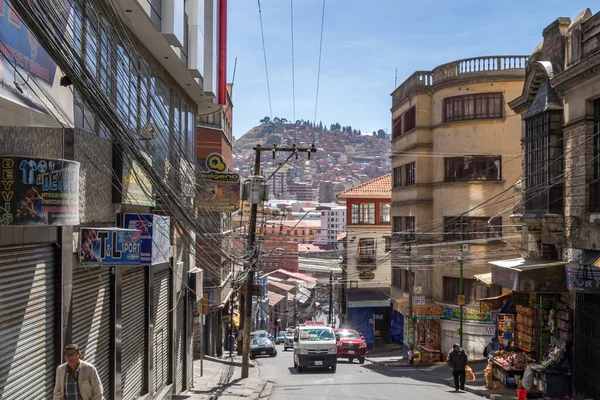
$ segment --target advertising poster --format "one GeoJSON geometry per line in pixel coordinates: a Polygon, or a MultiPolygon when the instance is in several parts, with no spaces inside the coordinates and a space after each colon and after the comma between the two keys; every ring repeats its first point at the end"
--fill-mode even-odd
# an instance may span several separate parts
{"type": "Polygon", "coordinates": [[[136,266],[141,264],[141,248],[140,231],[136,230],[113,228],[81,228],[80,235],[80,252],[79,250],[81,264],[87,266],[136,266]]]}
{"type": "Polygon", "coordinates": [[[46,100],[46,94],[52,99],[52,103],[59,106],[62,115],[67,116],[68,122],[72,122],[73,110],[72,103],[73,99],[70,90],[59,86],[60,73],[56,64],[24,24],[19,16],[12,8],[9,1],[2,1],[0,5],[0,97],[8,100],[27,108],[46,115],[50,114],[41,99],[46,100]],[[15,80],[19,85],[20,91],[15,84],[15,80]],[[35,83],[30,81],[35,79],[35,83]]]}
{"type": "Polygon", "coordinates": [[[565,266],[567,283],[567,289],[571,291],[600,294],[600,268],[595,266],[571,263],[565,266]]]}
{"type": "Polygon", "coordinates": [[[0,223],[5,226],[48,226],[79,225],[79,163],[74,161],[42,158],[9,156],[0,158],[0,219],[0,223]]]}
{"type": "Polygon", "coordinates": [[[227,172],[227,167],[222,156],[216,153],[213,153],[206,158],[206,168],[209,170],[199,174],[199,184],[197,204],[200,211],[206,211],[231,212],[239,209],[240,201],[240,178],[238,174],[230,173],[227,172]]]}
{"type": "Polygon", "coordinates": [[[164,263],[169,261],[170,235],[170,217],[150,214],[132,214],[124,214],[124,228],[129,229],[134,229],[140,231],[141,255],[141,265],[152,265],[164,263]]]}
{"type": "MultiPolygon", "coordinates": [[[[127,155],[123,155],[122,197],[122,204],[128,204],[154,207],[155,203],[153,195],[153,186],[144,169],[138,162],[127,155]]],[[[145,154],[143,155],[152,166],[151,158],[145,154]]]]}

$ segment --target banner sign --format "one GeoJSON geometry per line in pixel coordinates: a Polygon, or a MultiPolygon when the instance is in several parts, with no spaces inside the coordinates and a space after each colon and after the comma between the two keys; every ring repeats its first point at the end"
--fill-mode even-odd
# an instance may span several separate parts
{"type": "Polygon", "coordinates": [[[9,226],[48,226],[79,225],[79,163],[74,161],[28,157],[9,157],[0,157],[0,225],[9,226]]]}
{"type": "Polygon", "coordinates": [[[115,228],[81,228],[80,233],[80,260],[82,265],[91,266],[137,266],[141,264],[141,248],[140,231],[136,230],[115,228]]]}
{"type": "MultiPolygon", "coordinates": [[[[137,161],[124,153],[123,158],[122,185],[122,204],[128,204],[155,207],[155,201],[153,195],[153,186],[144,169],[137,161]]],[[[152,164],[151,158],[147,155],[142,153],[144,157],[151,166],[152,164]]]]}
{"type": "Polygon", "coordinates": [[[141,254],[141,265],[153,265],[169,262],[170,234],[170,217],[150,214],[130,214],[128,213],[124,215],[124,228],[128,229],[132,229],[140,231],[141,254]]]}
{"type": "Polygon", "coordinates": [[[200,172],[198,176],[200,187],[198,191],[198,208],[204,211],[218,211],[225,212],[238,210],[240,203],[240,175],[226,172],[227,166],[222,156],[217,153],[211,153],[206,160],[206,167],[209,172],[200,172]]]}
{"type": "Polygon", "coordinates": [[[570,263],[565,266],[567,283],[567,289],[571,291],[600,294],[600,268],[595,266],[570,263]]]}
{"type": "Polygon", "coordinates": [[[425,303],[425,296],[421,295],[413,295],[413,305],[424,305],[425,303]]]}
{"type": "MultiPolygon", "coordinates": [[[[491,313],[479,310],[481,309],[473,308],[463,307],[463,321],[468,322],[489,323],[493,322],[491,313]]],[[[447,307],[446,317],[441,319],[454,320],[460,320],[460,307],[453,306],[451,307],[447,307]]]]}

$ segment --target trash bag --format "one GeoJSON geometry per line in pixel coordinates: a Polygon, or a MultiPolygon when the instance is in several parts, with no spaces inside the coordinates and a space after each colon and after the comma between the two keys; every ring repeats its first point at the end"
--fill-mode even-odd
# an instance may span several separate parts
{"type": "Polygon", "coordinates": [[[472,370],[469,366],[466,366],[465,371],[466,377],[466,381],[475,381],[475,375],[472,370]]]}

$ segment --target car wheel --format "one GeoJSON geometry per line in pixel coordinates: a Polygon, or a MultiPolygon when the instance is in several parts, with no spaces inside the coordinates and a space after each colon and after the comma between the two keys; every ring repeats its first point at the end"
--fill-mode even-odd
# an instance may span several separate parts
{"type": "Polygon", "coordinates": [[[304,372],[303,371],[303,367],[299,365],[296,367],[298,373],[304,372]]]}
{"type": "Polygon", "coordinates": [[[358,360],[360,364],[364,364],[365,360],[365,357],[359,357],[358,360]]]}
{"type": "Polygon", "coordinates": [[[331,372],[334,373],[336,372],[337,366],[335,365],[333,365],[329,368],[331,368],[331,372]]]}
{"type": "Polygon", "coordinates": [[[349,357],[349,359],[348,359],[350,363],[352,363],[354,359],[354,357],[349,357]]]}
{"type": "Polygon", "coordinates": [[[275,357],[277,354],[277,352],[273,352],[275,353],[270,354],[270,357],[275,357]]]}

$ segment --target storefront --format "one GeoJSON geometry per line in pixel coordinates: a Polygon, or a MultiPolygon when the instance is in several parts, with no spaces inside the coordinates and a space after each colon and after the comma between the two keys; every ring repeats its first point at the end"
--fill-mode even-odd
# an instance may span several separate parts
{"type": "Polygon", "coordinates": [[[500,307],[491,311],[496,321],[496,328],[494,345],[495,349],[490,358],[490,365],[486,372],[486,379],[488,386],[494,389],[510,386],[516,386],[521,379],[527,391],[550,397],[561,397],[570,395],[570,363],[567,354],[572,342],[572,326],[573,316],[568,297],[564,267],[567,262],[543,260],[525,260],[521,258],[492,262],[492,279],[494,283],[512,290],[509,294],[492,299],[482,300],[482,309],[500,307]]]}
{"type": "Polygon", "coordinates": [[[389,335],[391,320],[391,313],[392,309],[389,294],[383,290],[367,289],[349,289],[347,292],[347,302],[348,328],[358,330],[364,337],[368,348],[371,348],[379,342],[387,343],[389,339],[389,335]]]}

